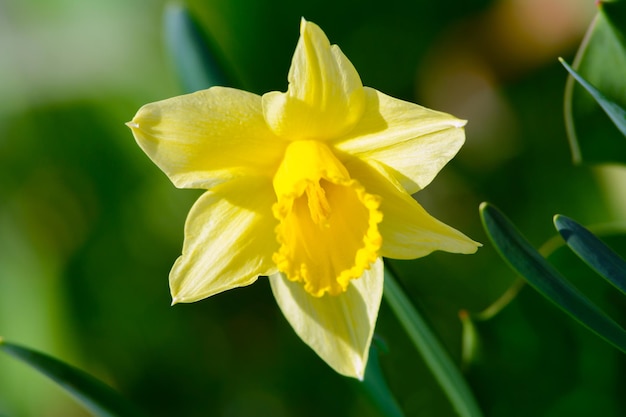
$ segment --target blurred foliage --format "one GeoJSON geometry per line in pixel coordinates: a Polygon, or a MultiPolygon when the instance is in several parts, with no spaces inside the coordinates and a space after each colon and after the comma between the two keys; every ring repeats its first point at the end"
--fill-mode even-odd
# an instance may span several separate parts
{"type": "MultiPolygon", "coordinates": [[[[135,145],[125,123],[141,105],[180,93],[163,45],[163,2],[26,1],[8,0],[0,5],[0,47],[7,59],[0,61],[0,244],[0,336],[45,351],[100,377],[153,416],[379,416],[359,383],[336,375],[299,339],[281,315],[265,281],[194,304],[170,306],[167,273],[181,250],[185,216],[199,192],[177,190],[135,145]]],[[[345,0],[307,2],[235,0],[189,0],[189,5],[236,85],[257,93],[284,89],[301,15],[320,25],[354,63],[366,86],[468,119],[466,147],[417,198],[432,214],[486,245],[472,257],[436,253],[421,260],[392,262],[412,301],[420,307],[453,359],[461,364],[461,309],[480,312],[498,298],[516,278],[499,259],[481,229],[477,203],[489,199],[507,213],[536,247],[556,233],[550,222],[553,213],[564,213],[587,225],[626,218],[624,183],[605,181],[602,170],[572,166],[561,111],[566,74],[555,57],[571,58],[595,12],[593,1],[454,0],[450,2],[392,0],[385,2],[345,0]]],[[[481,348],[464,370],[486,416],[624,416],[625,401],[618,389],[624,382],[624,356],[569,319],[534,292],[526,289],[493,320],[475,323],[481,348]]],[[[390,350],[379,358],[382,369],[405,415],[453,417],[452,408],[387,306],[383,302],[376,332],[390,350]]],[[[0,416],[83,416],[87,415],[55,387],[8,358],[0,357],[0,416]]],[[[621,323],[625,315],[612,288],[598,279],[584,280],[591,273],[569,250],[559,249],[548,259],[621,323]]],[[[626,241],[619,237],[609,245],[621,254],[626,253],[626,241]]]]}
{"type": "Polygon", "coordinates": [[[235,87],[222,68],[226,66],[225,60],[218,55],[216,46],[210,44],[197,20],[183,4],[172,3],[166,9],[164,15],[164,26],[165,40],[184,93],[188,93],[218,85],[235,87]]]}

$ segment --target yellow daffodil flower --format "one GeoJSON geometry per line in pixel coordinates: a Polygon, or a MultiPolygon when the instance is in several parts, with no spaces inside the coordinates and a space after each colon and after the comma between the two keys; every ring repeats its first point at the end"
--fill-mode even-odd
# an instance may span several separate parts
{"type": "Polygon", "coordinates": [[[338,373],[362,379],[383,291],[383,257],[412,260],[438,250],[459,253],[474,253],[479,244],[429,215],[410,195],[425,187],[464,144],[463,120],[390,97],[363,85],[355,68],[336,45],[331,45],[321,28],[302,19],[298,42],[289,73],[288,92],[270,92],[261,96],[230,88],[218,87],[145,105],[128,124],[141,148],[177,187],[207,189],[191,209],[186,224],[183,251],[171,270],[170,283],[173,302],[193,302],[233,288],[250,285],[261,276],[268,276],[274,297],[294,331],[338,373]]]}

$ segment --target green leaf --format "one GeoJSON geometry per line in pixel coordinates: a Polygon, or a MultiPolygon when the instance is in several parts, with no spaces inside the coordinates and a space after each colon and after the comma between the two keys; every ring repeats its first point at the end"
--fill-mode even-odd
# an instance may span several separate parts
{"type": "Polygon", "coordinates": [[[588,82],[566,63],[563,59],[559,58],[559,60],[566,69],[591,95],[602,108],[624,136],[626,136],[626,111],[616,103],[608,99],[604,95],[588,82]]]}
{"type": "Polygon", "coordinates": [[[442,346],[424,320],[408,299],[399,285],[391,271],[386,266],[384,281],[384,298],[390,306],[416,348],[420,352],[426,363],[460,417],[480,417],[482,414],[472,393],[465,380],[442,346]]]}
{"type": "Polygon", "coordinates": [[[616,0],[612,1],[600,1],[599,6],[603,11],[609,22],[612,26],[622,45],[626,45],[626,2],[623,0],[616,0]]]}
{"type": "Polygon", "coordinates": [[[613,285],[621,291],[626,294],[626,261],[607,246],[591,232],[573,220],[563,215],[557,215],[554,219],[554,223],[556,228],[571,249],[586,263],[599,274],[609,281],[613,285]]]}
{"type": "Polygon", "coordinates": [[[229,86],[230,84],[217,58],[216,48],[212,47],[205,37],[198,23],[183,5],[177,4],[171,4],[166,9],[164,19],[166,44],[183,87],[184,91],[188,93],[204,89],[217,85],[229,86]]]}
{"type": "Polygon", "coordinates": [[[0,350],[24,362],[50,378],[72,395],[94,415],[100,417],[139,417],[144,415],[111,388],[83,371],[76,368],[45,354],[11,343],[7,342],[0,338],[0,350]]]}
{"type": "Polygon", "coordinates": [[[508,219],[497,209],[487,203],[482,203],[480,207],[481,218],[485,229],[491,241],[503,259],[533,287],[540,293],[580,323],[617,348],[626,353],[626,333],[623,329],[592,302],[574,287],[550,264],[535,250],[508,219]]]}
{"type": "MultiPolygon", "coordinates": [[[[600,8],[585,36],[572,66],[583,79],[603,94],[605,99],[626,110],[626,49],[623,32],[626,25],[626,2],[599,2],[600,8]]],[[[626,142],[622,133],[598,103],[581,84],[576,83],[573,76],[568,76],[565,92],[565,120],[574,162],[599,163],[613,162],[626,163],[626,142]]]]}
{"type": "Polygon", "coordinates": [[[373,343],[370,348],[370,352],[367,366],[363,382],[358,383],[385,417],[403,417],[405,416],[388,386],[380,366],[379,357],[379,350],[376,346],[376,343],[373,343]]]}

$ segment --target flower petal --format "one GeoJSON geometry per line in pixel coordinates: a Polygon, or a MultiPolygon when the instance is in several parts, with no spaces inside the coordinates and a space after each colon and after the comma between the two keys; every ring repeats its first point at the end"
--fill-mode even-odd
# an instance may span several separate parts
{"type": "Polygon", "coordinates": [[[358,179],[368,192],[382,197],[380,209],[383,213],[383,220],[378,227],[383,238],[383,244],[380,252],[382,256],[395,259],[413,259],[425,256],[434,251],[439,250],[455,253],[473,254],[481,244],[473,241],[462,233],[432,217],[425,209],[410,196],[387,170],[383,165],[375,162],[366,163],[355,158],[344,162],[352,177],[358,179]]]}
{"type": "Polygon", "coordinates": [[[393,169],[393,174],[410,195],[427,186],[441,169],[458,151],[465,141],[463,126],[467,123],[448,114],[431,110],[418,105],[393,98],[371,88],[365,88],[366,104],[365,110],[359,122],[347,136],[334,144],[337,149],[363,159],[379,161],[393,169]]]}
{"type": "Polygon", "coordinates": [[[274,230],[277,223],[272,214],[271,208],[275,200],[271,182],[263,176],[237,179],[221,185],[203,194],[194,205],[189,214],[185,227],[185,238],[182,256],[177,259],[170,274],[170,287],[174,303],[196,301],[226,290],[251,284],[261,275],[269,275],[275,273],[276,269],[271,259],[278,247],[275,239],[274,230]]]}
{"type": "Polygon", "coordinates": [[[263,95],[263,111],[268,125],[279,136],[292,140],[314,139],[325,140],[344,134],[354,127],[361,116],[364,105],[364,93],[360,77],[351,63],[336,45],[331,46],[324,32],[316,25],[302,19],[300,31],[301,35],[295,51],[288,77],[289,84],[287,93],[271,92],[263,95]]]}
{"type": "Polygon", "coordinates": [[[337,296],[314,297],[305,291],[302,284],[290,281],[280,273],[270,276],[270,283],[275,298],[282,312],[299,337],[307,344],[330,366],[337,372],[343,375],[363,379],[371,342],[383,291],[383,263],[380,258],[358,279],[351,281],[347,291],[337,296]]]}
{"type": "Polygon", "coordinates": [[[221,87],[214,87],[209,89],[145,105],[128,124],[140,146],[158,167],[163,170],[178,188],[209,188],[227,180],[244,175],[270,174],[280,160],[285,144],[270,131],[263,119],[260,96],[242,91],[221,87]]]}

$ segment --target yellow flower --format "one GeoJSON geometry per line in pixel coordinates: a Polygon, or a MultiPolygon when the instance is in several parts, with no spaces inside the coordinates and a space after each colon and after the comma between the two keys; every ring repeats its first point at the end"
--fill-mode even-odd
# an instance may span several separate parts
{"type": "Polygon", "coordinates": [[[169,275],[173,302],[193,302],[233,288],[252,284],[261,276],[268,276],[277,304],[298,335],[338,373],[362,379],[383,290],[383,258],[414,259],[438,250],[459,253],[474,253],[479,245],[454,229],[431,217],[410,195],[425,187],[464,144],[463,120],[390,97],[362,85],[357,71],[336,45],[331,45],[320,27],[302,19],[298,42],[289,73],[288,92],[270,92],[261,96],[229,88],[219,87],[144,105],[128,124],[142,150],[163,170],[177,187],[208,189],[191,208],[186,224],[183,250],[169,275]]]}

